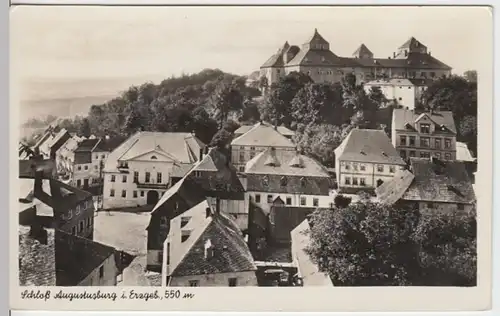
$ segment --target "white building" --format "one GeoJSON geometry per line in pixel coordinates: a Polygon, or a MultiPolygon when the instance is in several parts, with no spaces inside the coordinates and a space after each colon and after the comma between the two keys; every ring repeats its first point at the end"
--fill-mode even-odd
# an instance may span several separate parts
{"type": "Polygon", "coordinates": [[[357,129],[353,129],[340,145],[335,151],[336,162],[335,163],[337,182],[339,189],[347,193],[356,191],[362,189],[373,189],[380,185],[384,182],[391,179],[397,171],[404,168],[405,163],[391,143],[386,134],[381,130],[357,129]]]}
{"type": "Polygon", "coordinates": [[[279,151],[273,148],[269,149],[259,154],[247,163],[245,171],[245,176],[242,180],[246,188],[245,203],[248,207],[250,198],[265,212],[269,213],[271,207],[276,199],[281,199],[286,206],[307,207],[329,207],[333,201],[330,195],[330,176],[325,167],[315,160],[311,158],[294,151],[279,151]]]}
{"type": "Polygon", "coordinates": [[[155,205],[163,193],[171,186],[171,176],[180,176],[175,174],[176,170],[187,170],[186,166],[192,166],[203,154],[205,145],[191,133],[172,133],[146,132],[142,131],[133,135],[110,153],[104,164],[103,175],[104,173],[103,208],[106,209],[124,207],[134,207],[144,205],[155,205]]]}
{"type": "Polygon", "coordinates": [[[376,80],[370,81],[364,84],[364,88],[366,93],[370,93],[371,89],[376,87],[380,89],[388,101],[395,101],[399,105],[411,110],[415,109],[415,102],[417,95],[417,91],[416,87],[410,80],[401,78],[402,79],[376,80]]]}

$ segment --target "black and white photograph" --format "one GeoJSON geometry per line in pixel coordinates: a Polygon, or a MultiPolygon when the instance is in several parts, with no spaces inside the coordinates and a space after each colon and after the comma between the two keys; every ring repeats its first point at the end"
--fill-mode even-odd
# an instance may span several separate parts
{"type": "Polygon", "coordinates": [[[184,293],[195,287],[284,287],[342,289],[376,287],[375,292],[392,287],[416,287],[471,289],[479,287],[478,275],[489,278],[490,227],[481,232],[491,214],[491,138],[488,126],[492,111],[490,74],[483,71],[491,68],[491,11],[480,7],[134,7],[117,8],[107,7],[19,6],[11,9],[11,62],[17,102],[10,104],[17,118],[15,143],[18,157],[12,168],[16,196],[10,214],[15,232],[17,273],[15,288],[21,291],[47,287],[100,289],[107,292],[130,288],[153,290],[183,289],[184,293]]]}

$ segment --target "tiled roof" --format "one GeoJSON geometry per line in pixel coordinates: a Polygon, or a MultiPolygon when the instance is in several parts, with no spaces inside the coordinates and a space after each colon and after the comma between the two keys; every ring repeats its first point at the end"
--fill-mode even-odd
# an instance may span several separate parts
{"type": "Polygon", "coordinates": [[[93,151],[96,152],[111,152],[126,140],[126,136],[113,136],[115,137],[105,138],[101,139],[101,140],[94,149],[93,151]]]}
{"type": "MultiPolygon", "coordinates": [[[[239,136],[244,134],[249,131],[258,124],[264,125],[275,128],[274,127],[271,123],[266,122],[262,121],[264,122],[260,122],[253,125],[244,125],[238,128],[234,133],[234,134],[239,136]]],[[[295,135],[295,132],[291,130],[284,126],[277,126],[277,131],[284,136],[290,137],[295,135]]]]}
{"type": "Polygon", "coordinates": [[[133,135],[115,149],[108,157],[105,163],[104,172],[117,172],[117,161],[133,159],[144,154],[154,151],[159,151],[164,155],[173,159],[178,163],[193,163],[197,161],[200,149],[204,147],[202,142],[190,133],[174,133],[146,132],[142,131],[133,135]]]}
{"type": "Polygon", "coordinates": [[[271,125],[267,123],[262,123],[258,122],[260,123],[255,124],[252,128],[242,135],[236,138],[231,142],[231,146],[263,146],[286,147],[290,147],[294,148],[295,146],[292,141],[287,138],[283,135],[271,125]]]}
{"type": "Polygon", "coordinates": [[[428,159],[410,158],[411,170],[415,178],[411,185],[402,197],[405,201],[406,200],[437,202],[460,203],[471,204],[476,200],[471,182],[463,162],[453,161],[444,161],[434,160],[434,162],[428,159]]]}
{"type": "Polygon", "coordinates": [[[403,44],[399,47],[400,49],[407,48],[413,48],[419,46],[427,47],[421,43],[413,37],[411,37],[403,44]]]}
{"type": "Polygon", "coordinates": [[[71,136],[67,130],[65,129],[61,129],[51,140],[49,144],[50,149],[53,151],[57,151],[71,136]]]}
{"type": "Polygon", "coordinates": [[[289,176],[275,175],[253,174],[246,174],[247,190],[249,192],[258,192],[281,193],[295,194],[314,195],[322,195],[327,196],[329,193],[331,182],[330,178],[324,177],[302,176],[289,176]],[[284,185],[283,181],[284,177],[286,180],[286,185],[284,185]]]}
{"type": "Polygon", "coordinates": [[[100,139],[95,138],[93,139],[86,139],[79,142],[78,146],[75,150],[74,152],[76,153],[81,152],[89,152],[89,154],[100,141],[100,139]]]}
{"type": "Polygon", "coordinates": [[[373,53],[367,48],[365,44],[361,44],[358,48],[353,54],[353,55],[358,56],[369,55],[373,56],[373,53]]]}
{"type": "Polygon", "coordinates": [[[385,182],[374,190],[379,201],[384,204],[392,205],[401,199],[406,191],[414,180],[414,175],[410,171],[406,170],[398,170],[394,175],[392,179],[385,182]]]}
{"type": "Polygon", "coordinates": [[[193,167],[193,164],[189,163],[175,163],[173,167],[171,173],[171,177],[180,178],[184,177],[193,167]]]}
{"type": "MultiPolygon", "coordinates": [[[[19,211],[21,212],[27,209],[36,206],[36,215],[41,216],[47,216],[51,217],[54,216],[52,205],[48,205],[37,198],[34,193],[34,179],[19,179],[19,207],[20,205],[19,211]]],[[[50,180],[42,180],[42,187],[43,191],[50,195],[50,180]]]]}
{"type": "Polygon", "coordinates": [[[329,50],[313,50],[311,49],[306,51],[302,49],[291,61],[286,64],[286,66],[299,66],[297,65],[305,66],[344,67],[355,67],[359,65],[354,58],[349,58],[339,57],[329,50]]]}
{"type": "Polygon", "coordinates": [[[30,237],[30,227],[19,226],[19,248],[18,252],[19,260],[19,281],[21,286],[56,286],[56,271],[55,248],[55,233],[53,229],[47,229],[47,243],[44,244],[34,238],[30,237]]]}
{"type": "Polygon", "coordinates": [[[326,273],[320,272],[317,264],[313,262],[305,250],[310,245],[310,237],[308,231],[310,227],[307,218],[291,232],[292,248],[292,256],[297,266],[298,274],[302,279],[304,286],[333,286],[331,279],[326,273]]]}
{"type": "Polygon", "coordinates": [[[208,224],[199,238],[188,251],[182,260],[172,272],[171,276],[187,276],[208,274],[231,273],[249,271],[255,271],[256,267],[253,258],[241,232],[233,221],[221,213],[212,214],[212,219],[208,224]],[[209,239],[214,249],[214,255],[210,258],[205,258],[205,244],[209,239]]]}
{"type": "Polygon", "coordinates": [[[353,129],[340,145],[335,151],[335,155],[341,160],[345,161],[349,161],[373,163],[383,163],[404,165],[405,163],[391,143],[390,140],[383,130],[358,129],[353,129]]]}
{"type": "Polygon", "coordinates": [[[245,173],[256,174],[292,175],[297,176],[322,177],[329,177],[328,172],[324,166],[313,158],[301,154],[295,151],[283,150],[275,149],[271,147],[260,153],[246,163],[245,173]]]}
{"type": "Polygon", "coordinates": [[[282,242],[284,241],[289,242],[291,237],[291,232],[300,224],[313,212],[318,208],[312,207],[296,207],[284,205],[272,205],[270,211],[271,216],[273,223],[274,221],[272,232],[273,237],[277,240],[282,242]]]}
{"type": "MultiPolygon", "coordinates": [[[[418,113],[412,110],[404,109],[393,109],[393,120],[394,124],[392,128],[398,130],[406,130],[405,126],[407,123],[413,126],[415,122],[423,113],[418,113]]],[[[450,131],[454,134],[457,134],[455,123],[453,117],[453,113],[450,111],[435,111],[431,113],[426,111],[425,113],[435,124],[439,126],[443,125],[450,131]]]]}
{"type": "Polygon", "coordinates": [[[462,142],[456,142],[456,160],[458,161],[471,162],[477,161],[476,160],[472,155],[469,149],[468,148],[467,144],[466,144],[462,142]]]}
{"type": "Polygon", "coordinates": [[[323,43],[327,44],[328,43],[319,33],[316,27],[313,34],[305,43],[305,44],[313,42],[319,43],[323,43]]]}
{"type": "Polygon", "coordinates": [[[283,55],[290,46],[287,41],[282,47],[265,62],[261,67],[262,68],[275,67],[283,67],[284,65],[283,55]]]}

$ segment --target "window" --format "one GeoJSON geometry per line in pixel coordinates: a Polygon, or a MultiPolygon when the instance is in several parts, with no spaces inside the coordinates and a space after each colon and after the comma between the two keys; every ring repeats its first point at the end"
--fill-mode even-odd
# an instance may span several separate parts
{"type": "Polygon", "coordinates": [[[360,178],[360,184],[361,186],[365,186],[366,185],[365,180],[365,178],[360,178]]]}
{"type": "Polygon", "coordinates": [[[420,152],[420,158],[430,158],[430,153],[428,152],[420,152]]]}
{"type": "Polygon", "coordinates": [[[161,172],[157,172],[157,183],[161,183],[162,181],[162,173],[161,172]]]}
{"type": "Polygon", "coordinates": [[[99,155],[97,155],[96,154],[95,159],[98,159],[99,157],[99,155]]]}
{"type": "Polygon", "coordinates": [[[409,139],[409,146],[415,146],[415,136],[410,136],[409,139]]]}
{"type": "Polygon", "coordinates": [[[300,204],[303,206],[307,205],[306,204],[306,197],[301,197],[300,200],[300,204]]]}
{"type": "Polygon", "coordinates": [[[240,151],[239,156],[239,161],[241,162],[245,162],[245,156],[243,151],[240,151]]]}
{"type": "Polygon", "coordinates": [[[433,79],[436,75],[436,73],[434,72],[430,72],[430,75],[433,79]]]}
{"type": "Polygon", "coordinates": [[[101,157],[101,159],[105,159],[105,154],[102,154],[101,157]]]}
{"type": "Polygon", "coordinates": [[[350,164],[349,163],[345,163],[345,170],[349,170],[350,168],[350,164]]]}
{"type": "Polygon", "coordinates": [[[350,185],[350,178],[348,177],[345,178],[345,183],[346,185],[350,185]]]}
{"type": "Polygon", "coordinates": [[[190,236],[190,232],[188,231],[183,231],[181,237],[181,242],[185,242],[190,236]]]}
{"type": "Polygon", "coordinates": [[[81,181],[79,178],[76,183],[78,188],[79,187],[81,186],[81,181]]]}
{"type": "Polygon", "coordinates": [[[239,166],[239,170],[240,172],[244,172],[245,170],[245,166],[239,166]]]}
{"type": "Polygon", "coordinates": [[[394,173],[395,171],[395,166],[389,166],[389,171],[390,173],[394,173]]]}
{"type": "Polygon", "coordinates": [[[290,197],[286,197],[286,205],[291,205],[292,203],[292,198],[290,197]]]}
{"type": "Polygon", "coordinates": [[[431,209],[435,207],[434,206],[432,202],[428,202],[427,204],[427,208],[431,209]]]}
{"type": "Polygon", "coordinates": [[[384,166],[382,165],[377,165],[377,172],[383,172],[384,170],[384,166]]]}
{"type": "Polygon", "coordinates": [[[261,202],[261,198],[260,194],[256,194],[255,197],[255,199],[256,203],[260,203],[261,202]]]}
{"type": "Polygon", "coordinates": [[[84,168],[84,170],[88,170],[88,165],[85,165],[84,168]]]}
{"type": "Polygon", "coordinates": [[[152,155],[150,159],[153,160],[157,160],[158,159],[157,156],[153,155],[153,157],[152,155]]]}
{"type": "Polygon", "coordinates": [[[424,134],[429,134],[430,132],[430,124],[420,124],[420,132],[424,134]]]}
{"type": "Polygon", "coordinates": [[[267,203],[272,203],[273,201],[273,195],[267,195],[267,203]]]}
{"type": "Polygon", "coordinates": [[[122,198],[126,198],[126,190],[122,190],[121,198],[122,196],[122,198]]]}
{"type": "Polygon", "coordinates": [[[116,190],[112,189],[110,191],[110,197],[114,197],[115,195],[115,191],[116,190]]]}
{"type": "Polygon", "coordinates": [[[437,138],[435,140],[435,148],[437,149],[441,149],[441,139],[437,138]]]}
{"type": "Polygon", "coordinates": [[[134,190],[133,193],[133,198],[137,198],[137,191],[134,190]]]}
{"type": "Polygon", "coordinates": [[[317,198],[313,198],[313,206],[318,207],[319,205],[319,199],[317,198]]]}
{"type": "Polygon", "coordinates": [[[134,174],[134,183],[138,183],[139,181],[139,172],[135,171],[134,174]]]}
{"type": "Polygon", "coordinates": [[[185,226],[186,226],[190,219],[190,217],[181,217],[181,228],[185,226]]]}
{"type": "Polygon", "coordinates": [[[128,176],[124,175],[122,177],[122,182],[125,183],[127,182],[127,177],[128,176]]]}
{"type": "Polygon", "coordinates": [[[451,154],[449,153],[445,153],[445,160],[451,160],[451,154]]]}
{"type": "Polygon", "coordinates": [[[365,165],[361,164],[360,165],[360,169],[361,171],[365,171],[366,169],[365,165]]]}
{"type": "Polygon", "coordinates": [[[464,210],[465,208],[464,204],[457,204],[457,209],[460,210],[464,210]]]}
{"type": "Polygon", "coordinates": [[[98,168],[97,164],[95,167],[94,165],[94,169],[97,170],[98,168]]]}
{"type": "Polygon", "coordinates": [[[111,175],[111,182],[115,182],[116,180],[116,176],[115,175],[111,175]]]}
{"type": "Polygon", "coordinates": [[[103,278],[104,276],[104,266],[101,266],[99,269],[99,278],[103,278]]]}
{"type": "Polygon", "coordinates": [[[303,177],[300,178],[301,185],[302,187],[306,187],[307,182],[305,178],[303,177]]]}
{"type": "Polygon", "coordinates": [[[79,232],[82,232],[84,227],[84,221],[83,220],[79,222],[79,232]]]}
{"type": "Polygon", "coordinates": [[[447,149],[451,148],[451,140],[449,139],[445,139],[445,148],[447,149]]]}
{"type": "Polygon", "coordinates": [[[400,145],[402,146],[406,146],[406,142],[407,138],[406,136],[400,136],[400,145]]]}
{"type": "Polygon", "coordinates": [[[401,150],[400,152],[400,156],[404,159],[406,158],[406,151],[405,150],[401,150]]]}
{"type": "Polygon", "coordinates": [[[287,179],[284,175],[282,178],[281,176],[280,182],[281,186],[286,186],[287,184],[287,179]]]}
{"type": "Polygon", "coordinates": [[[87,218],[86,223],[87,227],[90,227],[91,226],[91,222],[90,218],[87,218]]]}
{"type": "Polygon", "coordinates": [[[358,169],[358,164],[357,163],[353,163],[353,170],[357,171],[358,169]]]}
{"type": "Polygon", "coordinates": [[[166,263],[168,266],[170,263],[170,242],[168,242],[167,245],[166,263]]]}
{"type": "Polygon", "coordinates": [[[409,154],[410,157],[416,157],[416,152],[414,151],[410,151],[409,154]]]}
{"type": "Polygon", "coordinates": [[[79,171],[81,170],[81,166],[79,165],[77,168],[78,172],[79,171]]]}
{"type": "Polygon", "coordinates": [[[352,180],[352,184],[354,185],[358,185],[358,178],[357,177],[353,177],[352,180]]]}
{"type": "Polygon", "coordinates": [[[422,137],[421,139],[420,137],[420,146],[423,147],[427,148],[430,147],[430,139],[426,137],[422,137]]]}
{"type": "Polygon", "coordinates": [[[76,228],[74,225],[72,228],[72,235],[76,235],[76,228]]]}
{"type": "Polygon", "coordinates": [[[236,287],[237,285],[237,278],[229,278],[228,285],[229,283],[229,287],[236,287]]]}
{"type": "Polygon", "coordinates": [[[76,215],[79,215],[80,213],[80,207],[81,209],[80,205],[77,205],[76,208],[76,215]]]}
{"type": "Polygon", "coordinates": [[[199,281],[197,280],[190,280],[189,282],[189,286],[192,287],[198,287],[199,285],[199,281]]]}
{"type": "Polygon", "coordinates": [[[145,175],[145,182],[148,183],[150,182],[150,172],[146,172],[145,175]]]}
{"type": "Polygon", "coordinates": [[[143,197],[144,197],[144,191],[140,191],[140,196],[143,197]]]}

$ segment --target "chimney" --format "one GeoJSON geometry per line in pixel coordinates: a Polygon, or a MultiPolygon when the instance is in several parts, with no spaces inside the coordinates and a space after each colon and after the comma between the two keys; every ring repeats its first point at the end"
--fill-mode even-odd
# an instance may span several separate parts
{"type": "Polygon", "coordinates": [[[397,57],[396,56],[396,53],[394,51],[393,53],[393,58],[397,57]]]}
{"type": "Polygon", "coordinates": [[[212,244],[210,239],[207,239],[204,246],[205,249],[204,250],[205,259],[208,260],[212,258],[213,258],[214,254],[214,248],[212,244]]]}
{"type": "Polygon", "coordinates": [[[200,148],[199,151],[199,160],[200,162],[203,158],[204,153],[204,149],[202,148],[200,148]]]}
{"type": "Polygon", "coordinates": [[[40,171],[36,170],[36,166],[34,166],[34,171],[35,175],[34,180],[34,193],[36,196],[38,192],[39,193],[43,192],[43,171],[40,171]]]}
{"type": "Polygon", "coordinates": [[[211,215],[211,210],[208,206],[206,209],[206,218],[210,217],[211,215]]]}

